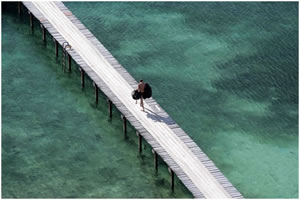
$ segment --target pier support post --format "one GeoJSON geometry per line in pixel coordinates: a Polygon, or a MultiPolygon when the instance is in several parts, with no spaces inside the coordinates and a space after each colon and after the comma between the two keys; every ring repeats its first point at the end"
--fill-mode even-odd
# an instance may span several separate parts
{"type": "Polygon", "coordinates": [[[18,15],[21,16],[22,9],[21,8],[22,4],[21,6],[21,2],[18,2],[18,15]]]}
{"type": "Polygon", "coordinates": [[[158,157],[157,153],[153,150],[152,151],[154,155],[154,165],[156,173],[158,172],[158,157]]]}
{"type": "Polygon", "coordinates": [[[68,71],[70,74],[71,70],[71,57],[69,53],[68,55],[68,71]]]}
{"type": "Polygon", "coordinates": [[[42,30],[42,39],[45,44],[46,42],[46,31],[45,27],[41,24],[42,30]]]}
{"type": "Polygon", "coordinates": [[[109,117],[112,118],[112,104],[111,100],[107,99],[108,105],[109,117]]]}
{"type": "Polygon", "coordinates": [[[84,89],[85,83],[85,73],[83,69],[81,68],[80,67],[81,75],[81,88],[84,89]]]}
{"type": "Polygon", "coordinates": [[[138,143],[139,153],[142,153],[142,136],[141,135],[137,130],[136,133],[138,137],[138,141],[139,145],[138,143]]]}
{"type": "Polygon", "coordinates": [[[174,172],[169,166],[168,169],[169,173],[170,171],[170,176],[171,186],[171,190],[174,191],[174,172]]]}
{"type": "Polygon", "coordinates": [[[99,99],[98,95],[99,89],[95,82],[93,84],[95,88],[95,103],[98,104],[98,97],[99,99]]]}
{"type": "Polygon", "coordinates": [[[34,33],[34,28],[33,15],[30,11],[29,13],[30,17],[30,25],[32,33],[34,33]]]}
{"type": "Polygon", "coordinates": [[[57,40],[55,40],[55,53],[57,59],[58,57],[58,48],[59,44],[57,40]]]}
{"type": "Polygon", "coordinates": [[[124,138],[128,137],[127,136],[127,120],[125,116],[121,115],[123,122],[123,128],[124,138]]]}

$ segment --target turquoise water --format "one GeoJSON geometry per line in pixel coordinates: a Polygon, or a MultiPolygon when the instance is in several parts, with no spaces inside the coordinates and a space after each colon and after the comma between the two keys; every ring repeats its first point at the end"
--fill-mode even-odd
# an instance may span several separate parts
{"type": "MultiPolygon", "coordinates": [[[[152,85],[154,97],[178,124],[187,132],[246,198],[298,198],[298,3],[166,3],[105,3],[89,2],[79,3],[67,2],[66,4],[72,11],[104,44],[125,68],[137,79],[143,78],[152,85]]],[[[112,122],[108,119],[106,103],[101,104],[105,99],[101,98],[99,106],[95,106],[93,99],[93,89],[90,82],[85,91],[81,91],[78,71],[70,75],[62,73],[60,62],[55,61],[53,44],[48,42],[46,50],[38,30],[31,36],[27,18],[20,19],[5,11],[2,20],[2,150],[2,197],[28,198],[99,197],[150,198],[191,197],[190,193],[177,180],[174,194],[169,191],[169,177],[165,166],[161,162],[158,176],[154,173],[152,157],[149,146],[145,146],[145,152],[141,157],[137,152],[137,139],[131,127],[128,139],[123,138],[119,114],[115,109],[112,122]]]]}
{"type": "Polygon", "coordinates": [[[41,31],[36,23],[34,36],[32,35],[29,26],[28,16],[19,19],[13,11],[16,5],[12,4],[2,13],[2,133],[2,198],[145,198],[188,198],[193,197],[177,178],[175,192],[171,192],[169,177],[166,165],[160,160],[158,173],[156,176],[150,146],[144,143],[142,155],[138,153],[137,137],[132,127],[128,127],[128,138],[124,139],[120,114],[117,110],[113,109],[113,120],[109,119],[105,96],[101,94],[99,98],[99,105],[95,106],[92,82],[87,80],[85,91],[80,90],[80,74],[73,62],[73,74],[63,73],[61,66],[61,58],[55,60],[54,45],[49,36],[46,47],[42,42],[41,31]]]}
{"type": "Polygon", "coordinates": [[[142,2],[136,3],[99,3],[95,2],[91,3],[67,2],[66,4],[71,10],[113,54],[117,59],[137,80],[141,78],[151,83],[154,97],[170,115],[198,144],[246,198],[298,198],[298,3],[269,3],[261,2],[241,3],[237,2],[165,3],[142,2]]]}

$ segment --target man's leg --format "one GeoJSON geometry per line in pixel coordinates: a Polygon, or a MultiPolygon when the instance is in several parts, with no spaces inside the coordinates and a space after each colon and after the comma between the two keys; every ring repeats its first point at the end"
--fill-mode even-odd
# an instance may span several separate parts
{"type": "Polygon", "coordinates": [[[144,97],[141,97],[141,101],[140,104],[143,109],[144,112],[143,98],[144,97]]]}

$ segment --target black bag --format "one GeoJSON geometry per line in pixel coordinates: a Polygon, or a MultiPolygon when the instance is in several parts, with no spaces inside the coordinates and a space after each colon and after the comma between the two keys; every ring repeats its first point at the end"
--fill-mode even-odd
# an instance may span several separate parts
{"type": "Polygon", "coordinates": [[[144,99],[152,97],[152,89],[148,83],[145,83],[145,85],[143,97],[144,99]]]}
{"type": "Polygon", "coordinates": [[[139,90],[135,90],[131,92],[133,93],[131,94],[133,99],[136,100],[140,99],[141,95],[138,91],[139,90]]]}

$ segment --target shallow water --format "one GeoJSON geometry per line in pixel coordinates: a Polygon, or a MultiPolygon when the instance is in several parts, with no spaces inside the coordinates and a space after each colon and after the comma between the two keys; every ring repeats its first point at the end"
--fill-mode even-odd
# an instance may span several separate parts
{"type": "MultiPolygon", "coordinates": [[[[298,14],[297,3],[129,3],[65,3],[72,11],[95,35],[136,79],[142,78],[152,85],[154,97],[169,114],[196,142],[246,198],[298,198],[298,14]]],[[[97,197],[149,197],[191,197],[190,193],[178,182],[174,194],[169,191],[169,179],[166,167],[161,164],[158,175],[154,176],[153,161],[148,145],[143,157],[138,155],[134,130],[130,129],[129,138],[124,142],[119,114],[115,109],[113,120],[108,121],[106,104],[100,104],[96,107],[93,101],[93,89],[90,82],[85,92],[80,90],[79,72],[69,75],[62,72],[60,64],[55,61],[52,43],[48,43],[46,51],[41,41],[41,34],[37,31],[32,37],[28,24],[14,16],[4,12],[2,20],[2,102],[2,197],[39,198],[78,197],[82,198],[97,197]]]]}
{"type": "Polygon", "coordinates": [[[192,197],[189,191],[176,179],[176,189],[173,194],[170,190],[169,175],[165,164],[160,160],[158,174],[155,175],[152,155],[150,146],[144,143],[143,154],[138,153],[137,137],[133,128],[129,127],[127,140],[123,136],[120,114],[117,110],[113,110],[113,119],[109,120],[106,101],[102,93],[99,98],[99,105],[95,106],[92,83],[87,81],[85,91],[80,90],[80,77],[78,67],[73,63],[73,74],[63,73],[61,66],[61,57],[56,61],[54,51],[54,45],[49,36],[47,46],[42,43],[40,29],[36,23],[34,36],[31,34],[27,16],[20,19],[9,11],[3,13],[2,25],[2,114],[2,197],[7,198],[131,198],[171,198],[192,197]]]}
{"type": "Polygon", "coordinates": [[[141,78],[151,83],[154,97],[170,115],[198,144],[245,197],[254,198],[298,198],[298,3],[267,3],[261,2],[241,3],[237,2],[165,3],[142,2],[136,3],[79,3],[67,2],[66,4],[71,10],[113,54],[117,59],[137,80],[141,78]]]}

